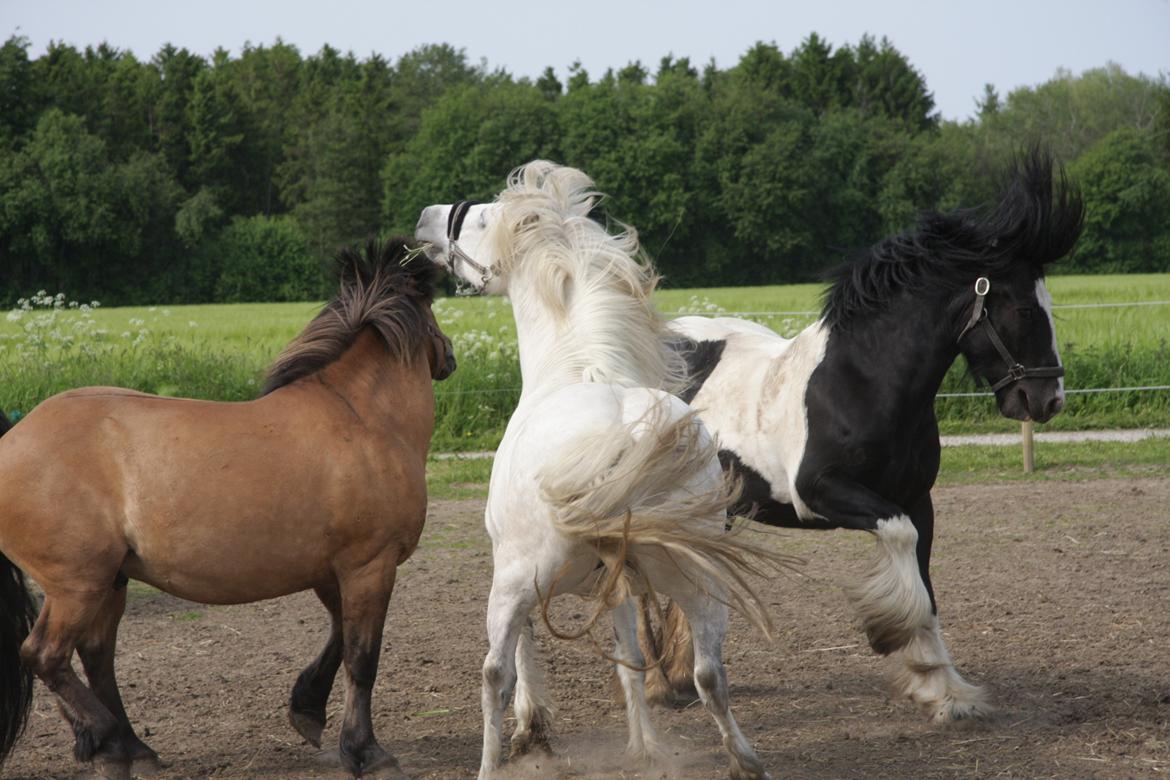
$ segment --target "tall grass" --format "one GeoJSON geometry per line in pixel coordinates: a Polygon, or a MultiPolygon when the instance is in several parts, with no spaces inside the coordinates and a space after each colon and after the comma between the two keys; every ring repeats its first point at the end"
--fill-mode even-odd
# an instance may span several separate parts
{"type": "MultiPolygon", "coordinates": [[[[212,305],[105,309],[42,295],[0,321],[0,410],[26,412],[49,395],[73,387],[98,384],[117,385],[160,394],[226,400],[254,398],[265,368],[319,309],[320,303],[212,305]]],[[[455,344],[459,368],[449,380],[436,384],[437,416],[434,450],[493,449],[517,400],[520,382],[514,327],[509,302],[496,298],[442,299],[434,306],[438,320],[455,344]]],[[[1170,305],[1107,309],[1057,309],[1057,330],[1070,388],[1170,385],[1170,305]]],[[[655,300],[665,313],[715,315],[744,312],[783,335],[792,336],[815,319],[821,291],[818,285],[661,291],[655,300]]],[[[1170,426],[1170,391],[1070,396],[1066,411],[1047,425],[1051,429],[1170,426]]],[[[1170,300],[1170,275],[1053,277],[1049,284],[1058,305],[1170,300]]],[[[935,403],[944,433],[1009,430],[1016,424],[1000,417],[991,398],[946,398],[935,403]]],[[[960,360],[945,380],[943,392],[977,391],[960,360]]]]}

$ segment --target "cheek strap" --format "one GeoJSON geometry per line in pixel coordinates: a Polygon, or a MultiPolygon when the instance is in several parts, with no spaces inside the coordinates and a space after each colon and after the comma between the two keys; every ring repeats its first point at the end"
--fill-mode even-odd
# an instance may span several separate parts
{"type": "Polygon", "coordinates": [[[1007,366],[1007,373],[997,381],[991,384],[990,389],[995,392],[1025,377],[1058,378],[1065,375],[1065,368],[1061,366],[1026,368],[1011,354],[989,318],[985,305],[985,300],[990,288],[989,278],[981,277],[975,281],[975,301],[970,318],[956,340],[961,341],[975,326],[982,325],[987,337],[1007,366]]]}

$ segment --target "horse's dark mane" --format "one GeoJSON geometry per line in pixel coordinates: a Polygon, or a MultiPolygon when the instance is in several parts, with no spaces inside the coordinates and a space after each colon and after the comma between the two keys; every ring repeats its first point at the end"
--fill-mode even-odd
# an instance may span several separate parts
{"type": "Polygon", "coordinates": [[[423,255],[407,258],[407,237],[395,237],[384,241],[369,239],[363,251],[348,247],[338,254],[339,292],[280,355],[269,370],[262,394],[267,394],[321,369],[339,358],[353,343],[366,326],[376,328],[394,359],[410,361],[427,338],[430,316],[426,309],[434,298],[439,269],[423,255]]]}
{"type": "Polygon", "coordinates": [[[929,212],[921,214],[915,230],[886,238],[828,274],[829,287],[824,298],[822,315],[829,326],[842,326],[858,318],[883,311],[898,295],[906,291],[919,293],[952,292],[973,283],[978,276],[999,277],[1024,264],[1037,279],[1044,274],[1044,267],[1069,253],[1081,232],[1085,210],[1079,190],[1068,182],[1062,167],[1055,166],[1050,154],[1035,148],[1012,166],[998,206],[986,213],[965,209],[945,213],[929,212]]]}

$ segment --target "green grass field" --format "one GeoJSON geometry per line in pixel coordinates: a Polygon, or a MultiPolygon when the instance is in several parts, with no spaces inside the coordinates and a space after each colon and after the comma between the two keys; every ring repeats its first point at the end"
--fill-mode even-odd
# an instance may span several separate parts
{"type": "MultiPolygon", "coordinates": [[[[25,312],[18,320],[0,319],[0,409],[25,412],[49,395],[71,387],[96,384],[122,385],[160,394],[239,401],[256,395],[265,367],[321,306],[317,303],[182,306],[97,309],[93,311],[25,312]]],[[[440,299],[435,312],[456,346],[460,368],[450,380],[436,385],[438,404],[434,450],[493,449],[518,396],[519,376],[510,304],[498,298],[440,299]]],[[[1170,304],[1123,308],[1057,308],[1057,327],[1069,388],[1170,385],[1170,304]]],[[[656,302],[667,315],[743,313],[785,335],[793,335],[814,319],[820,295],[820,285],[660,291],[656,302]]],[[[1170,426],[1170,391],[1070,396],[1067,411],[1048,424],[1049,429],[1170,426]]],[[[1100,303],[1170,301],[1170,275],[1138,276],[1055,276],[1049,284],[1058,307],[1100,303]]],[[[939,399],[937,406],[944,432],[986,432],[1012,429],[1017,424],[999,417],[990,398],[939,399]]],[[[944,392],[976,390],[959,361],[943,388],[944,392]]]]}

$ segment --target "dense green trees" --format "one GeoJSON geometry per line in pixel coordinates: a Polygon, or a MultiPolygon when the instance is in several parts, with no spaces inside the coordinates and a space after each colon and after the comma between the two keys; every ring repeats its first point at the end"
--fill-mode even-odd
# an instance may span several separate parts
{"type": "Polygon", "coordinates": [[[813,33],[790,53],[760,42],[728,69],[667,55],[654,67],[635,62],[593,77],[576,64],[563,84],[550,67],[535,82],[490,69],[447,45],[424,46],[392,62],[375,55],[362,59],[327,47],[308,57],[284,42],[204,57],[167,45],[146,62],[106,45],[81,51],[60,42],[31,59],[27,40],[13,36],[0,49],[0,303],[42,288],[110,303],[280,299],[323,295],[321,264],[340,245],[379,231],[410,231],[422,205],[465,197],[490,198],[510,169],[537,156],[585,168],[608,196],[603,213],[635,226],[672,285],[750,284],[811,279],[846,250],[908,226],[920,209],[980,205],[995,197],[998,175],[1014,154],[1036,142],[1052,147],[1084,190],[1089,210],[1084,241],[1067,268],[1084,271],[1170,271],[1170,83],[1129,74],[1112,65],[1001,95],[989,84],[969,122],[940,122],[924,78],[888,40],[869,38],[836,49],[813,33]]]}

